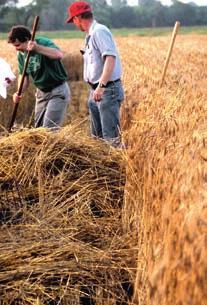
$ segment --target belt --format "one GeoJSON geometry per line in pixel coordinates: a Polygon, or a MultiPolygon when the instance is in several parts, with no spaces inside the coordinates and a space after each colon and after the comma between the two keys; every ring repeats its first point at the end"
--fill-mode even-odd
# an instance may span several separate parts
{"type": "MultiPolygon", "coordinates": [[[[106,88],[107,87],[110,85],[120,81],[120,78],[112,81],[108,81],[106,84],[106,88]]],[[[99,83],[96,83],[94,84],[90,82],[88,82],[88,83],[93,90],[94,90],[98,87],[99,83]]]]}

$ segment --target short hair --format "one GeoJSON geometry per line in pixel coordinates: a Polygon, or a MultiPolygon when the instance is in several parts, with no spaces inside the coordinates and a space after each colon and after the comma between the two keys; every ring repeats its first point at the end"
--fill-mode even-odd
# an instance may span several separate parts
{"type": "Polygon", "coordinates": [[[92,19],[93,17],[93,13],[91,12],[85,12],[80,15],[82,19],[92,19]]]}
{"type": "Polygon", "coordinates": [[[18,40],[22,43],[27,41],[31,39],[31,35],[30,31],[27,27],[20,25],[16,25],[18,26],[13,26],[10,31],[8,35],[8,43],[13,43],[17,40],[18,40]]]}

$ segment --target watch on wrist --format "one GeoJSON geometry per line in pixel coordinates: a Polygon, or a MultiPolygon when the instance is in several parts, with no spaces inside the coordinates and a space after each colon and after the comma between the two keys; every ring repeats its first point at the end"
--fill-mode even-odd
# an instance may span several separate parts
{"type": "Polygon", "coordinates": [[[106,85],[102,83],[99,83],[99,87],[102,88],[106,88],[106,85]]]}

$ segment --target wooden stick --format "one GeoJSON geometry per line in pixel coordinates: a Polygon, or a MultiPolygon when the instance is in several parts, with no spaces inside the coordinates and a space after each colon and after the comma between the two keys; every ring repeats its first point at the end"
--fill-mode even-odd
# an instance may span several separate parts
{"type": "Polygon", "coordinates": [[[180,26],[180,22],[176,21],[172,35],[171,41],[170,44],[167,55],[164,66],[162,74],[161,82],[160,86],[164,85],[163,84],[167,69],[169,62],[172,52],[176,36],[178,32],[180,26]]]}
{"type": "MultiPolygon", "coordinates": [[[[21,96],[23,87],[24,81],[26,75],[26,71],[28,66],[29,60],[31,53],[31,51],[28,51],[26,59],[24,65],[24,67],[20,83],[19,82],[18,93],[17,91],[18,96],[21,96]]],[[[10,132],[13,126],[16,116],[18,108],[19,103],[16,103],[14,106],[12,115],[11,120],[9,124],[8,131],[10,132]]],[[[33,42],[35,35],[39,20],[39,16],[36,16],[34,20],[31,39],[33,42]]]]}

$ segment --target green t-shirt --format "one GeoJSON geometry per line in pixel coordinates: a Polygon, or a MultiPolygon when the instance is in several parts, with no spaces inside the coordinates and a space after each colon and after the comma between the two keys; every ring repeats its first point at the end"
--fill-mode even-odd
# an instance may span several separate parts
{"type": "MultiPolygon", "coordinates": [[[[61,61],[57,59],[52,59],[44,55],[35,52],[31,52],[26,74],[31,76],[36,87],[45,92],[51,91],[52,89],[68,79],[68,77],[64,67],[61,61]]],[[[58,47],[49,39],[42,37],[38,37],[40,38],[35,39],[38,44],[44,46],[58,49],[58,47]]],[[[28,52],[18,52],[18,61],[19,73],[22,74],[24,67],[24,63],[28,52]]]]}

